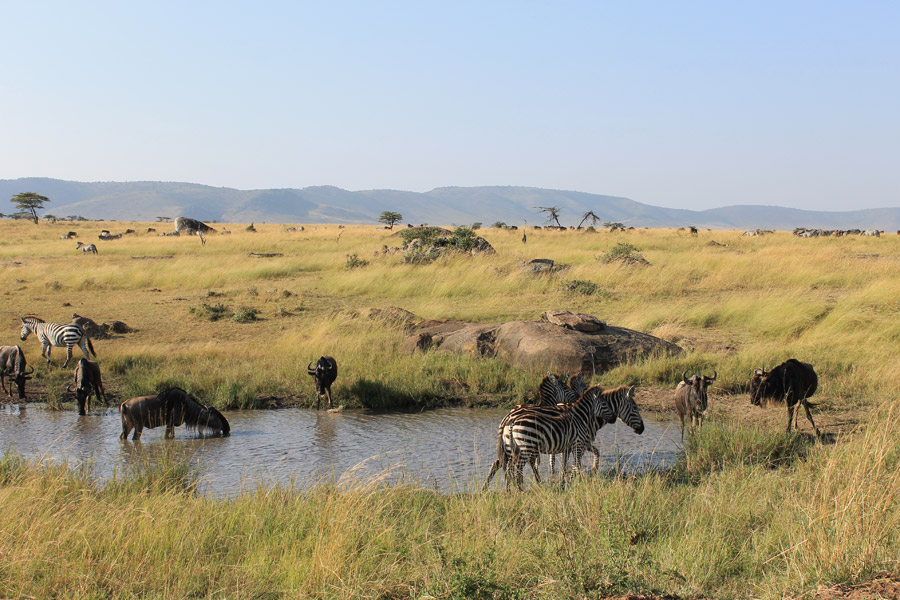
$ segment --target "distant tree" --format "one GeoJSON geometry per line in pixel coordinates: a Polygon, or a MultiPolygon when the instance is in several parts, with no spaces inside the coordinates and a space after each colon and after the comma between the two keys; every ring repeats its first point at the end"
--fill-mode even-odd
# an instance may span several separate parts
{"type": "Polygon", "coordinates": [[[156,217],[158,222],[171,222],[171,217],[165,216],[158,216],[156,217]]]}
{"type": "Polygon", "coordinates": [[[563,228],[559,220],[559,216],[561,212],[561,207],[553,206],[548,207],[535,207],[535,210],[546,215],[546,219],[547,223],[551,224],[555,222],[557,227],[563,228]]]}
{"type": "Polygon", "coordinates": [[[392,229],[395,224],[402,221],[403,217],[401,213],[390,211],[383,211],[378,219],[378,221],[387,225],[388,229],[392,229]]]}
{"type": "Polygon", "coordinates": [[[48,197],[31,192],[20,193],[12,197],[11,201],[19,208],[19,212],[26,218],[31,218],[36,225],[39,220],[36,211],[43,208],[43,204],[50,201],[48,197]]]}
{"type": "Polygon", "coordinates": [[[4,218],[7,216],[4,213],[0,212],[0,219],[4,218]]]}
{"type": "Polygon", "coordinates": [[[471,229],[473,230],[477,230],[481,228],[482,227],[482,223],[480,222],[475,222],[474,224],[473,222],[471,229]]]}
{"type": "Polygon", "coordinates": [[[601,218],[596,215],[593,211],[587,211],[582,217],[581,221],[579,223],[578,228],[580,229],[585,221],[591,220],[591,225],[594,226],[601,222],[601,218]]]}
{"type": "Polygon", "coordinates": [[[50,221],[48,222],[54,223],[58,220],[57,216],[52,214],[45,214],[44,216],[45,220],[50,221]]]}
{"type": "Polygon", "coordinates": [[[506,223],[501,221],[497,221],[492,224],[493,229],[494,228],[499,228],[501,229],[506,227],[506,223]]]}

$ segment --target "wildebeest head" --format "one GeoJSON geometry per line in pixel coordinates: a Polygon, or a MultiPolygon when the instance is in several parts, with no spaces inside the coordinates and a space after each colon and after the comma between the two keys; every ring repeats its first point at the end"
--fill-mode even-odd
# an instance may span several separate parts
{"type": "Polygon", "coordinates": [[[198,418],[197,427],[203,432],[212,432],[215,434],[220,434],[224,437],[230,435],[230,425],[222,413],[213,407],[207,405],[201,412],[198,418]]]}
{"type": "Polygon", "coordinates": [[[753,371],[750,383],[750,394],[751,404],[758,406],[762,404],[763,399],[777,396],[777,387],[772,372],[765,371],[764,366],[753,371]]]}
{"type": "Polygon", "coordinates": [[[20,400],[25,400],[25,381],[32,379],[31,375],[34,371],[33,367],[26,364],[24,353],[19,346],[16,346],[15,357],[13,366],[14,368],[14,380],[17,387],[18,396],[20,400]]]}
{"type": "Polygon", "coordinates": [[[319,358],[314,368],[310,362],[307,367],[308,374],[314,378],[317,394],[324,395],[337,376],[337,367],[335,359],[329,356],[323,356],[319,358]]]}
{"type": "Polygon", "coordinates": [[[694,374],[690,379],[686,377],[686,370],[682,375],[684,384],[692,388],[693,394],[689,397],[697,403],[694,408],[700,412],[705,412],[708,407],[708,395],[707,388],[717,380],[717,372],[714,368],[714,375],[711,377],[703,375],[694,374]]]}

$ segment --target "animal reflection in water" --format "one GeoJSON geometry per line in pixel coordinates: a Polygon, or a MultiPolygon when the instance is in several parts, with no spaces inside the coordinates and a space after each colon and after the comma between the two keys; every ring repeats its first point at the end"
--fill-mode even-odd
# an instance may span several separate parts
{"type": "Polygon", "coordinates": [[[180,388],[171,388],[158,394],[133,398],[122,403],[120,409],[122,424],[121,439],[126,439],[130,431],[134,429],[133,440],[138,440],[144,428],[151,429],[162,425],[166,427],[165,439],[174,438],[174,427],[184,424],[190,429],[197,429],[202,434],[220,435],[225,436],[230,435],[230,425],[224,416],[215,408],[203,405],[195,398],[180,388]]]}

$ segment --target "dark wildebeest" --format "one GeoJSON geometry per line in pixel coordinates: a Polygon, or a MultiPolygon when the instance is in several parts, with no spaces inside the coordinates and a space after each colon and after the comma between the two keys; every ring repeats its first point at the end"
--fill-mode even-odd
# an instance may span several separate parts
{"type": "Polygon", "coordinates": [[[96,362],[92,362],[83,358],[79,360],[74,372],[75,386],[75,391],[79,415],[85,415],[90,405],[90,399],[92,395],[106,404],[105,391],[103,388],[99,366],[96,362]]]}
{"type": "Polygon", "coordinates": [[[24,353],[20,346],[0,346],[0,385],[5,392],[12,398],[12,383],[7,390],[3,377],[9,377],[16,383],[19,400],[25,400],[25,381],[31,378],[30,374],[34,372],[33,367],[28,367],[26,361],[24,353]]]}
{"type": "Polygon", "coordinates": [[[675,395],[675,404],[681,423],[681,438],[683,443],[685,416],[689,418],[689,428],[693,429],[696,421],[698,429],[702,427],[704,414],[708,407],[708,400],[707,387],[717,380],[717,373],[714,369],[714,375],[710,377],[695,374],[690,378],[686,378],[686,371],[682,373],[683,380],[677,384],[675,395]]]}
{"type": "Polygon", "coordinates": [[[799,429],[797,419],[799,414],[798,403],[802,405],[818,437],[820,433],[814,422],[809,408],[810,404],[807,399],[813,395],[817,388],[818,379],[812,365],[791,358],[767,372],[763,369],[758,369],[753,373],[750,384],[750,393],[751,403],[758,406],[762,404],[763,399],[769,399],[780,400],[785,397],[788,410],[788,417],[787,431],[791,432],[792,422],[795,428],[799,429]]]}
{"type": "Polygon", "coordinates": [[[310,362],[307,367],[308,374],[313,377],[316,386],[317,402],[316,407],[318,411],[322,395],[327,397],[329,410],[333,408],[331,391],[331,387],[337,376],[337,364],[335,359],[330,356],[322,356],[317,361],[314,368],[310,362]]]}
{"type": "Polygon", "coordinates": [[[122,426],[121,439],[126,439],[130,431],[134,429],[133,440],[140,439],[143,428],[151,429],[162,425],[166,427],[165,438],[174,438],[174,427],[184,424],[189,428],[199,429],[200,433],[209,432],[215,435],[229,436],[230,426],[226,418],[215,408],[203,405],[195,398],[180,388],[171,388],[156,395],[137,397],[123,402],[120,406],[122,426]]]}

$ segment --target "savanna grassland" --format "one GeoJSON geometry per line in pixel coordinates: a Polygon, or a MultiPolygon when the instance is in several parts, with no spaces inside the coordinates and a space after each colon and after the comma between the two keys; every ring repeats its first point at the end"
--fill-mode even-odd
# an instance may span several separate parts
{"type": "Polygon", "coordinates": [[[311,226],[289,233],[283,225],[225,225],[232,235],[176,238],[140,233],[112,241],[95,240],[100,229],[145,231],[172,225],[121,223],[34,223],[0,221],[0,344],[21,344],[35,368],[34,397],[70,411],[60,349],[51,368],[41,363],[37,340],[18,341],[20,315],[34,314],[51,321],[68,321],[74,311],[100,322],[119,319],[138,331],[94,341],[108,391],[118,400],[178,384],[223,409],[316,402],[305,364],[328,353],[341,363],[333,394],[345,406],[424,408],[449,404],[509,405],[534,398],[541,373],[520,371],[495,358],[400,352],[406,333],[388,322],[368,318],[368,309],[398,306],[424,317],[483,322],[537,318],[544,310],[560,308],[593,314],[609,323],[650,333],[682,345],[687,353],[627,364],[595,378],[593,383],[640,385],[639,404],[645,410],[669,410],[670,392],[684,369],[720,374],[710,394],[711,419],[671,471],[632,476],[609,474],[578,480],[566,490],[535,486],[523,493],[439,494],[412,486],[342,489],[326,484],[290,489],[273,486],[226,499],[199,496],[192,469],[173,457],[99,483],[88,470],[30,463],[8,452],[0,463],[0,504],[8,516],[0,530],[0,596],[25,597],[593,598],[626,593],[724,598],[811,597],[819,588],[895,580],[900,574],[900,400],[900,280],[900,236],[798,239],[785,232],[749,239],[736,232],[649,230],[610,232],[529,230],[526,244],[518,231],[480,229],[497,255],[458,255],[425,265],[404,264],[399,254],[385,255],[382,247],[401,245],[391,231],[361,226],[311,226]],[[793,357],[812,363],[820,376],[814,416],[826,435],[818,442],[801,415],[801,433],[784,434],[785,407],[751,408],[746,394],[750,370],[793,357]],[[530,276],[517,263],[547,257],[566,267],[550,276],[530,276]],[[602,261],[620,243],[632,244],[650,265],[602,261]],[[58,239],[68,229],[99,246],[99,256],[82,255],[73,241],[58,239]]]}

